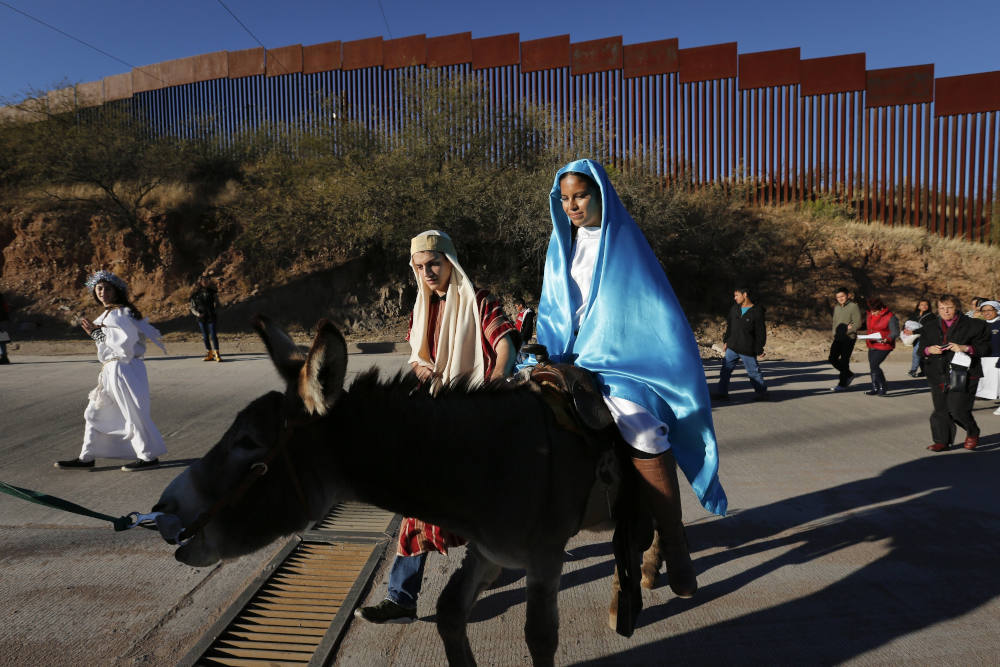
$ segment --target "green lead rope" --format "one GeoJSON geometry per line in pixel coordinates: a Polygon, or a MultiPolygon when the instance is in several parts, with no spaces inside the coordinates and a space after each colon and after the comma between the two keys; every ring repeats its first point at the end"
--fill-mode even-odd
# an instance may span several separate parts
{"type": "Polygon", "coordinates": [[[48,507],[107,521],[113,524],[115,531],[123,531],[133,527],[135,523],[130,515],[122,516],[117,518],[88,509],[74,503],[43,493],[0,482],[0,492],[31,502],[48,507]]]}

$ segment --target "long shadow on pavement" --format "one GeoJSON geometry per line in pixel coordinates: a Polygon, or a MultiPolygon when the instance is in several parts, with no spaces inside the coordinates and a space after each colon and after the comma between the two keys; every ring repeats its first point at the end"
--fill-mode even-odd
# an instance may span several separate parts
{"type": "MultiPolygon", "coordinates": [[[[780,549],[783,553],[727,579],[706,586],[691,600],[674,599],[641,612],[636,638],[669,631],[670,617],[711,600],[730,595],[783,568],[801,568],[857,544],[887,540],[889,552],[817,591],[698,630],[657,640],[613,656],[578,664],[661,664],[667,655],[674,664],[838,664],[885,645],[901,637],[961,616],[994,599],[1000,592],[996,566],[996,545],[1000,543],[1000,523],[995,505],[997,476],[1000,471],[1000,435],[984,437],[980,452],[953,451],[894,466],[878,476],[799,496],[688,528],[693,544],[729,544],[728,550],[695,560],[700,572],[738,559],[780,549]]],[[[849,568],[837,559],[826,559],[823,569],[849,568]]],[[[745,591],[738,602],[747,603],[745,591]]],[[[778,583],[788,578],[769,577],[778,583]]]]}

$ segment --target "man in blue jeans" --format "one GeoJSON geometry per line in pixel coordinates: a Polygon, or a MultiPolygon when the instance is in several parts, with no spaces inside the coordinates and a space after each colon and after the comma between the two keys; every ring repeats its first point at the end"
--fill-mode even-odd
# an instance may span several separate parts
{"type": "Polygon", "coordinates": [[[754,401],[766,401],[771,399],[757,361],[757,357],[763,354],[766,338],[766,332],[763,308],[752,302],[750,290],[746,286],[734,289],[734,303],[729,313],[726,331],[723,337],[723,348],[725,355],[716,392],[712,393],[712,398],[719,400],[728,400],[728,389],[730,377],[738,362],[742,361],[755,392],[754,401]]]}

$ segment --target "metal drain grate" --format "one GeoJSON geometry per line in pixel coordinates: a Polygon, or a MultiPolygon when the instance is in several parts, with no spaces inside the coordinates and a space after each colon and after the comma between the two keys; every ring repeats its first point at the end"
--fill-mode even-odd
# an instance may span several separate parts
{"type": "Polygon", "coordinates": [[[334,650],[383,553],[398,520],[392,513],[362,503],[345,503],[337,506],[299,538],[293,539],[261,574],[259,588],[251,587],[189,655],[179,664],[243,666],[325,664],[334,650]]]}
{"type": "Polygon", "coordinates": [[[344,533],[353,533],[385,535],[395,515],[391,512],[369,505],[357,502],[347,502],[334,507],[325,518],[318,522],[312,529],[318,531],[334,531],[344,533]]]}
{"type": "Polygon", "coordinates": [[[309,663],[374,550],[375,544],[353,543],[335,543],[327,544],[301,543],[251,600],[225,633],[219,637],[197,663],[203,665],[256,665],[280,663],[295,664],[309,663]]]}

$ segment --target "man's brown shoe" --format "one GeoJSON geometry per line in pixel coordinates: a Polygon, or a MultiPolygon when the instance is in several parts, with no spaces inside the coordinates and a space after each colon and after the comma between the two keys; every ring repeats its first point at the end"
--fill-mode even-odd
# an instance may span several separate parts
{"type": "Polygon", "coordinates": [[[978,445],[979,437],[977,436],[970,436],[965,439],[963,447],[968,450],[975,450],[978,445]]]}
{"type": "Polygon", "coordinates": [[[926,447],[927,449],[934,452],[938,452],[945,451],[949,449],[949,445],[944,444],[940,443],[934,443],[926,447]]]}

